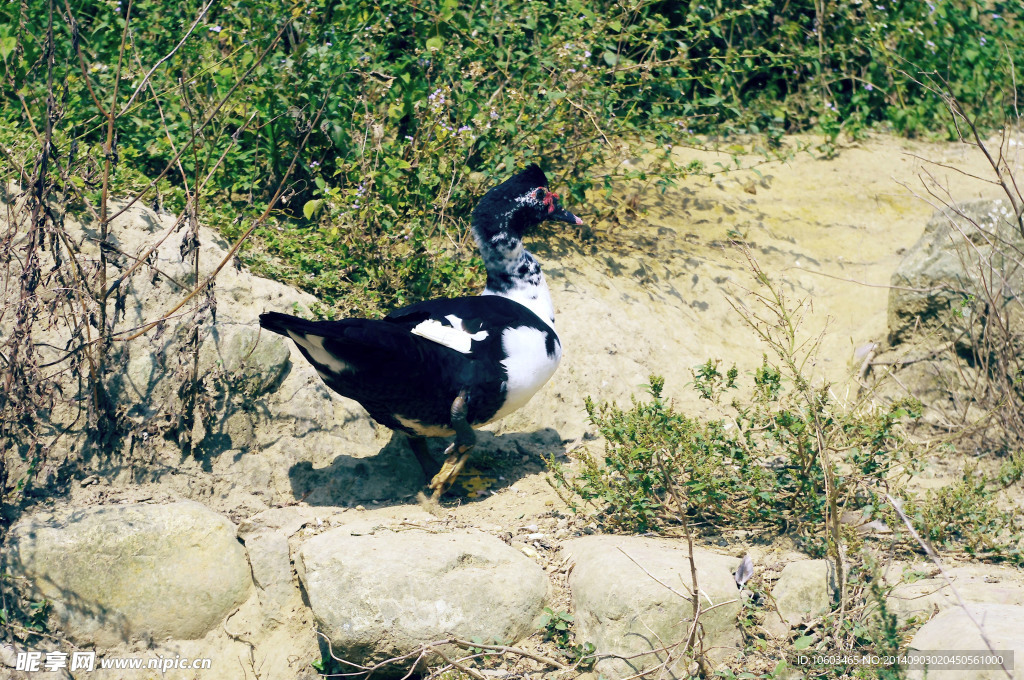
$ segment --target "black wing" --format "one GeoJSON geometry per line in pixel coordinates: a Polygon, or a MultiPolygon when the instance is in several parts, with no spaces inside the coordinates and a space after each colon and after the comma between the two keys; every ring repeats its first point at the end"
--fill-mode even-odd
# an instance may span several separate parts
{"type": "Polygon", "coordinates": [[[302,353],[332,390],[363,405],[374,419],[391,428],[413,433],[398,417],[428,425],[449,427],[451,405],[462,389],[471,388],[468,419],[472,422],[485,422],[501,404],[484,395],[500,396],[504,379],[502,365],[476,361],[450,348],[413,333],[405,326],[381,320],[357,319],[314,322],[283,314],[271,312],[260,315],[260,324],[266,329],[292,338],[302,353]]]}

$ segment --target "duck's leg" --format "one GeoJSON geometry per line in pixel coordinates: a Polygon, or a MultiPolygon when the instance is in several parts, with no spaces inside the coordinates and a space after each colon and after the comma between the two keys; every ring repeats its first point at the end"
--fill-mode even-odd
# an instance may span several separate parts
{"type": "Polygon", "coordinates": [[[469,453],[475,444],[476,440],[475,433],[467,421],[468,405],[467,391],[463,389],[453,402],[451,409],[451,423],[456,432],[456,439],[445,451],[447,457],[440,470],[433,478],[428,487],[433,490],[432,499],[435,501],[449,489],[464,467],[469,457],[469,453]]]}
{"type": "Polygon", "coordinates": [[[436,464],[429,452],[428,446],[425,438],[423,437],[408,435],[409,446],[423,470],[425,479],[431,479],[434,473],[432,471],[436,464]]]}

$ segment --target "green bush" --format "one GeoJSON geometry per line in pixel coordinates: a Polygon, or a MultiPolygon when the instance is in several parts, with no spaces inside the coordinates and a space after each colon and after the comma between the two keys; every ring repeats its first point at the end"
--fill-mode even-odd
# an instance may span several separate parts
{"type": "MultiPolygon", "coordinates": [[[[717,526],[810,528],[823,522],[826,502],[825,483],[813,416],[796,393],[782,394],[780,371],[766,359],[754,375],[750,400],[733,399],[728,417],[703,419],[681,415],[662,399],[663,379],[651,376],[650,401],[633,400],[630,410],[586,400],[588,415],[606,442],[602,460],[585,451],[578,454],[579,469],[576,474],[551,460],[550,466],[556,487],[573,509],[581,510],[580,501],[595,504],[608,527],[641,532],[669,529],[688,516],[717,526]],[[682,511],[675,505],[672,486],[679,493],[685,506],[682,511]]],[[[822,398],[818,405],[830,448],[843,454],[836,462],[837,492],[842,499],[857,498],[862,506],[890,481],[891,473],[905,465],[909,443],[898,424],[921,414],[902,402],[880,412],[850,413],[822,398]]],[[[723,376],[713,361],[694,369],[694,389],[705,399],[719,401],[723,390],[737,388],[735,368],[723,376]]]]}
{"type": "MultiPolygon", "coordinates": [[[[1024,535],[1014,513],[1000,508],[996,494],[1004,479],[1002,470],[992,479],[972,467],[967,467],[956,481],[941,488],[927,491],[923,496],[911,497],[903,509],[921,536],[935,546],[959,547],[970,555],[992,561],[1007,561],[1017,565],[1024,564],[1024,535]]],[[[1014,458],[1020,460],[1020,454],[1014,458]]]]}
{"type": "MultiPolygon", "coordinates": [[[[465,235],[469,212],[480,193],[516,168],[536,159],[558,176],[578,202],[593,185],[610,188],[607,161],[619,156],[618,141],[655,148],[691,141],[690,134],[756,133],[775,143],[787,132],[817,128],[833,140],[842,128],[855,134],[880,121],[908,134],[955,135],[943,103],[928,88],[947,88],[986,126],[1000,126],[1015,99],[1009,71],[1024,72],[1023,9],[1017,1],[913,0],[836,3],[711,0],[700,2],[554,0],[459,3],[454,0],[272,3],[268,0],[233,0],[215,5],[178,48],[195,17],[193,5],[152,0],[79,0],[52,13],[43,0],[29,0],[0,7],[0,57],[3,61],[0,168],[8,180],[31,170],[50,116],[58,161],[48,169],[69,194],[98,204],[107,127],[103,112],[117,95],[113,192],[138,192],[182,152],[148,200],[180,212],[187,191],[203,187],[198,213],[231,237],[238,237],[280,187],[285,194],[275,219],[258,233],[261,247],[246,256],[262,272],[304,286],[327,304],[324,314],[388,307],[432,295],[477,289],[483,273],[465,235]],[[151,86],[134,93],[154,65],[151,86]]],[[[667,180],[682,170],[666,165],[657,170],[667,180]]]]}

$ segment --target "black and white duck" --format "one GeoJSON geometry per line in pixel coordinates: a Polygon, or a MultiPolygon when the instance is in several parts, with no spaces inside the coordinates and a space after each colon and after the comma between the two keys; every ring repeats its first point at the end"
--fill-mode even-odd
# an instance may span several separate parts
{"type": "Polygon", "coordinates": [[[472,215],[472,230],[487,270],[487,286],[480,296],[433,299],[396,310],[380,320],[355,318],[338,321],[309,321],[276,312],[261,313],[260,324],[265,329],[291,338],[330,389],[361,404],[376,422],[409,435],[411,447],[429,477],[430,459],[424,438],[456,436],[445,452],[447,459],[429,484],[435,500],[448,489],[461,471],[476,440],[474,429],[502,418],[525,405],[555,372],[563,351],[554,326],[554,307],[539,263],[521,242],[530,229],[549,219],[580,225],[583,221],[563,208],[538,165],[531,165],[484,195],[472,215]]]}

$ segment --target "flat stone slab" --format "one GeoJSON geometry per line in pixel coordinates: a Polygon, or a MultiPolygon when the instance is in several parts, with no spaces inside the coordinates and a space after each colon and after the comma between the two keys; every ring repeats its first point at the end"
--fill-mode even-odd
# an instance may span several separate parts
{"type": "MultiPolygon", "coordinates": [[[[333,655],[366,666],[410,652],[423,644],[453,636],[512,644],[534,632],[549,587],[543,568],[497,538],[484,534],[433,534],[414,531],[353,536],[343,526],[311,538],[301,546],[297,568],[320,631],[329,638],[333,655]]],[[[386,675],[403,675],[412,662],[379,671],[386,675]]]]}
{"type": "Polygon", "coordinates": [[[202,637],[249,596],[252,577],[244,549],[237,539],[234,523],[196,502],[184,501],[160,505],[134,504],[92,507],[57,518],[28,517],[15,524],[9,536],[6,562],[12,576],[24,578],[36,595],[49,599],[66,633],[79,642],[110,646],[142,635],[158,639],[196,639],[202,637]]]}
{"type": "MultiPolygon", "coordinates": [[[[686,638],[692,617],[692,601],[687,597],[692,584],[687,546],[684,540],[621,536],[592,536],[566,542],[562,548],[576,560],[569,581],[574,606],[577,641],[594,643],[598,652],[630,656],[667,647],[686,638]]],[[[740,559],[696,549],[694,553],[703,608],[722,604],[700,616],[704,631],[704,649],[715,648],[710,655],[712,659],[733,649],[740,642],[736,619],[741,607],[738,590],[732,574],[740,559]]],[[[628,659],[606,659],[597,664],[596,670],[607,678],[624,678],[664,662],[667,654],[659,652],[628,659]]],[[[687,677],[685,664],[668,669],[665,678],[687,677]]]]}
{"type": "MultiPolygon", "coordinates": [[[[987,656],[992,654],[985,642],[979,629],[980,624],[994,651],[1013,651],[1013,665],[1007,665],[1008,670],[1019,675],[1024,653],[1024,606],[1016,605],[984,603],[967,603],[970,616],[962,607],[950,608],[940,613],[927,623],[916,634],[909,645],[910,651],[934,651],[940,658],[946,655],[961,654],[987,656]]],[[[910,670],[906,676],[913,680],[921,679],[926,677],[930,680],[993,680],[1008,677],[1001,667],[985,668],[978,666],[969,666],[962,668],[930,668],[925,676],[924,670],[910,670]]]]}
{"type": "MultiPolygon", "coordinates": [[[[936,612],[958,607],[959,603],[953,589],[967,602],[1012,605],[1024,605],[1024,583],[1020,583],[1020,570],[1009,567],[987,564],[963,564],[946,569],[946,574],[952,583],[952,587],[940,574],[933,574],[925,578],[913,578],[916,572],[910,568],[903,575],[893,568],[886,575],[887,580],[903,580],[893,587],[887,598],[889,611],[895,613],[902,623],[915,616],[921,620],[926,619],[936,612]]],[[[919,569],[927,574],[933,571],[930,565],[924,565],[919,569]]]]}

